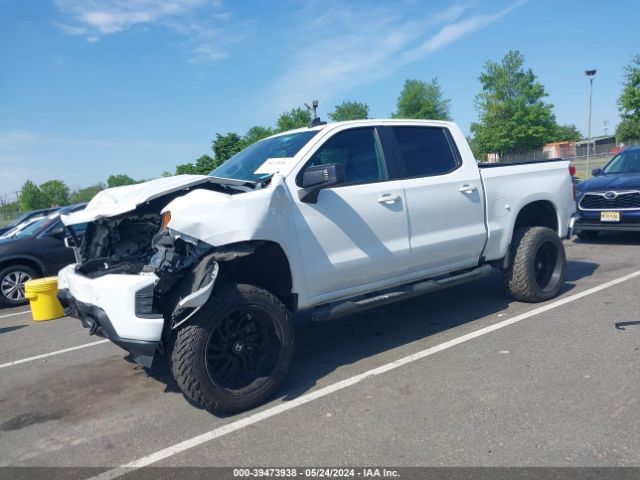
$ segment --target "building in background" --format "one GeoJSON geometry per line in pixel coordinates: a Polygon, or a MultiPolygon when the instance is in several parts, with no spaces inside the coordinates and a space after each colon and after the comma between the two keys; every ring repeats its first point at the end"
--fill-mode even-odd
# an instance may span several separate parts
{"type": "Polygon", "coordinates": [[[543,153],[546,158],[561,158],[576,157],[576,141],[562,141],[560,142],[555,142],[547,144],[543,146],[543,153]]]}
{"type": "MultiPolygon", "coordinates": [[[[610,152],[617,147],[615,135],[606,135],[604,136],[592,137],[591,140],[590,154],[595,155],[612,153],[610,152]]],[[[576,156],[586,156],[588,140],[583,140],[576,143],[576,156]]]]}

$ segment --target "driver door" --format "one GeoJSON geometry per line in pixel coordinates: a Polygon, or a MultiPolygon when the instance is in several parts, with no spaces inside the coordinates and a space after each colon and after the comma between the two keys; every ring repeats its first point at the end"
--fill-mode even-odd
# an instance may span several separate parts
{"type": "Polygon", "coordinates": [[[376,128],[367,127],[344,130],[333,135],[316,151],[297,176],[298,184],[306,168],[317,165],[342,164],[345,174],[345,184],[322,189],[315,203],[302,203],[295,194],[294,221],[302,252],[308,295],[311,299],[323,296],[329,299],[356,294],[367,289],[368,284],[385,282],[406,272],[408,268],[409,246],[408,224],[405,198],[402,180],[389,180],[387,164],[376,128]]]}

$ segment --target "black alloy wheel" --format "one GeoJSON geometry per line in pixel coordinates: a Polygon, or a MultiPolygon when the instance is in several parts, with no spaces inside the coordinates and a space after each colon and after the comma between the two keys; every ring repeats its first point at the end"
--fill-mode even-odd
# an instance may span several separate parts
{"type": "Polygon", "coordinates": [[[207,372],[212,382],[224,389],[235,390],[245,387],[261,377],[268,376],[274,368],[277,360],[278,341],[269,312],[256,306],[249,305],[231,311],[209,335],[205,352],[206,357],[205,361],[207,372]]]}

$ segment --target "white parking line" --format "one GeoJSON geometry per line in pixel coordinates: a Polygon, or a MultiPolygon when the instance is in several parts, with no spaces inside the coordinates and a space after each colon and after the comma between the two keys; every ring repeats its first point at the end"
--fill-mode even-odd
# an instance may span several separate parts
{"type": "Polygon", "coordinates": [[[109,342],[109,340],[106,339],[102,340],[77,346],[39,355],[18,360],[10,362],[4,364],[0,364],[0,369],[24,363],[42,359],[61,354],[97,345],[109,342]]]}
{"type": "Polygon", "coordinates": [[[25,311],[14,313],[4,315],[0,315],[0,319],[9,317],[19,315],[29,313],[30,315],[31,311],[29,310],[25,310],[25,311]]]}
{"type": "Polygon", "coordinates": [[[593,294],[610,287],[640,276],[640,270],[584,291],[553,302],[495,324],[461,336],[370,370],[301,396],[295,399],[266,409],[186,440],[118,467],[111,469],[91,478],[90,480],[110,480],[126,474],[133,470],[147,466],[210,441],[298,407],[356,384],[366,379],[382,374],[479,337],[540,314],[593,294]]]}

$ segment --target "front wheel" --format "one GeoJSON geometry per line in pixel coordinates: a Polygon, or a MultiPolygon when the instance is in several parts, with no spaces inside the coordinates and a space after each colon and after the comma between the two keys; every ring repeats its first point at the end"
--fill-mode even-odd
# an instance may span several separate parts
{"type": "Polygon", "coordinates": [[[179,387],[187,398],[214,413],[234,413],[254,407],[266,401],[283,381],[291,361],[294,345],[294,336],[285,307],[278,299],[266,290],[250,285],[229,283],[215,289],[209,301],[174,337],[171,352],[171,366],[173,375],[179,387]]]}
{"type": "Polygon", "coordinates": [[[517,230],[514,234],[511,245],[509,266],[505,273],[505,283],[510,294],[515,300],[534,303],[549,300],[557,295],[564,281],[566,265],[566,259],[564,247],[556,232],[546,227],[527,227],[517,230]]]}
{"type": "Polygon", "coordinates": [[[29,303],[25,296],[25,290],[24,283],[39,276],[34,269],[25,265],[12,265],[4,268],[0,272],[0,305],[11,307],[20,306],[29,303]]]}

